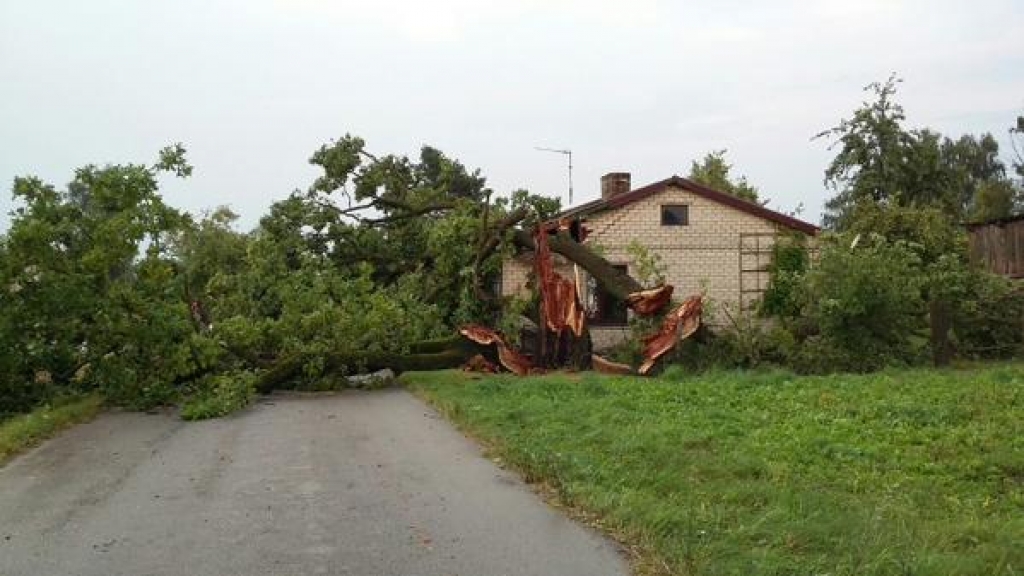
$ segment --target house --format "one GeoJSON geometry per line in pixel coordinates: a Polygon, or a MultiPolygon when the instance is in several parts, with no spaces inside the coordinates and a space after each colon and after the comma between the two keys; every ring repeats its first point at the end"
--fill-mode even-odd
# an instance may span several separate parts
{"type": "Polygon", "coordinates": [[[972,262],[980,265],[992,272],[1013,279],[1024,278],[1024,214],[1012,217],[994,220],[968,225],[969,252],[972,262]]]}
{"type": "MultiPolygon", "coordinates": [[[[704,290],[717,307],[749,308],[766,289],[773,243],[778,235],[786,232],[814,236],[820,231],[817,226],[678,176],[632,190],[630,173],[615,172],[601,177],[601,198],[565,211],[559,216],[580,218],[590,231],[583,243],[598,249],[605,258],[635,276],[635,265],[627,248],[634,240],[659,256],[666,269],[665,281],[674,286],[678,298],[704,290]]],[[[601,290],[579,269],[587,290],[585,300],[594,346],[598,351],[620,342],[629,335],[627,309],[601,290]]],[[[501,289],[503,295],[509,296],[524,293],[532,272],[532,254],[522,253],[503,262],[501,289]]],[[[556,259],[556,269],[570,279],[576,272],[570,262],[556,259]]]]}

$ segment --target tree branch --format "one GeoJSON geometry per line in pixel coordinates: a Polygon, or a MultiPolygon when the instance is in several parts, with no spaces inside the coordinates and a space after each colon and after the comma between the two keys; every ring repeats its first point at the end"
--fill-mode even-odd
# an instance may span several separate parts
{"type": "MultiPolygon", "coordinates": [[[[617,299],[626,300],[629,295],[643,290],[643,286],[629,275],[617,268],[588,247],[575,242],[567,231],[561,231],[549,239],[549,245],[552,251],[561,255],[583,268],[594,277],[601,287],[617,299]]],[[[535,245],[531,233],[525,230],[516,230],[514,236],[514,242],[518,245],[529,250],[535,250],[535,245]]]]}

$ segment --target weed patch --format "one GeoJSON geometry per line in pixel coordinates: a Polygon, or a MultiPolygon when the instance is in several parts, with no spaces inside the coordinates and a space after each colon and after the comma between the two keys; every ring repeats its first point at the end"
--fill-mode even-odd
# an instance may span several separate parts
{"type": "Polygon", "coordinates": [[[90,419],[97,414],[102,405],[102,399],[96,395],[63,398],[38,408],[29,413],[12,417],[5,421],[0,422],[0,466],[14,456],[36,445],[44,440],[73,425],[90,419]]]}

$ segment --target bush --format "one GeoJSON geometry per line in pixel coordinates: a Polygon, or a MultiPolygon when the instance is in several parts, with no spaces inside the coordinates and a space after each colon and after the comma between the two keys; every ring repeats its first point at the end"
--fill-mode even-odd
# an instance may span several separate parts
{"type": "Polygon", "coordinates": [[[956,303],[953,314],[953,331],[956,348],[960,356],[971,359],[1004,359],[1020,355],[1024,346],[1024,287],[998,276],[982,271],[976,271],[969,276],[965,296],[956,303]]]}
{"type": "Polygon", "coordinates": [[[684,367],[690,371],[701,372],[714,369],[753,368],[767,365],[778,366],[788,365],[797,345],[795,337],[785,326],[773,319],[765,319],[748,312],[734,313],[724,308],[722,314],[731,321],[728,325],[715,329],[703,326],[693,338],[683,341],[671,355],[669,362],[684,367]]]}
{"type": "Polygon", "coordinates": [[[818,265],[806,274],[803,298],[805,314],[817,330],[817,336],[803,343],[798,355],[797,369],[815,372],[822,370],[861,372],[918,361],[923,351],[923,331],[926,326],[923,293],[926,279],[918,253],[906,242],[889,242],[878,236],[851,241],[846,237],[836,237],[824,244],[818,265]]]}

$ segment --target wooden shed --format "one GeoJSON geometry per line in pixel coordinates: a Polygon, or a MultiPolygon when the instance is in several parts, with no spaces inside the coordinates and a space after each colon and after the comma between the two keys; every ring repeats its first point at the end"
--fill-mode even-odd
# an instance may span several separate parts
{"type": "Polygon", "coordinates": [[[981,264],[994,273],[1013,278],[1024,278],[1024,215],[968,225],[970,255],[973,262],[981,264]]]}

